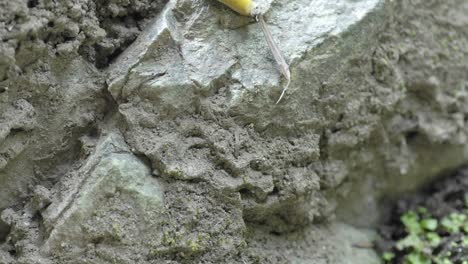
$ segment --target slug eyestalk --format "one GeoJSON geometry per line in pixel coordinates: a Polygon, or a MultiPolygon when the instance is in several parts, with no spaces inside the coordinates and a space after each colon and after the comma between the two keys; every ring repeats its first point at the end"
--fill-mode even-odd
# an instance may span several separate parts
{"type": "Polygon", "coordinates": [[[261,27],[266,39],[268,45],[278,66],[280,73],[286,78],[287,82],[279,98],[276,103],[277,104],[280,102],[289,86],[291,80],[291,76],[289,66],[273,38],[271,32],[268,27],[263,17],[260,13],[259,15],[253,14],[254,5],[252,0],[218,0],[226,5],[238,13],[245,16],[255,16],[256,21],[260,23],[261,27]]]}

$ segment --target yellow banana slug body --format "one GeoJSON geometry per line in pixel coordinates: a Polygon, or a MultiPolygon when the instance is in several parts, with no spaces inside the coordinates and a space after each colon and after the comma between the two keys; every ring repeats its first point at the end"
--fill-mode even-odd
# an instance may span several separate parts
{"type": "Polygon", "coordinates": [[[226,5],[237,12],[242,15],[249,16],[251,15],[252,9],[252,4],[253,6],[252,0],[217,0],[219,1],[226,5]]]}

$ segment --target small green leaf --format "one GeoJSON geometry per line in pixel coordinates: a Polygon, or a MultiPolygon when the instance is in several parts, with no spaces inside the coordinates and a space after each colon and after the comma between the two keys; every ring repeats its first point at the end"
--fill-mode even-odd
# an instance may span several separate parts
{"type": "Polygon", "coordinates": [[[460,244],[464,247],[468,247],[468,235],[467,237],[466,235],[462,237],[462,241],[461,241],[462,243],[460,244]]]}
{"type": "Polygon", "coordinates": [[[467,218],[467,216],[463,214],[457,213],[451,213],[450,215],[443,218],[441,222],[441,224],[448,232],[453,233],[459,233],[461,228],[465,225],[465,222],[467,218]]]}
{"type": "Polygon", "coordinates": [[[442,259],[443,260],[439,263],[442,264],[453,264],[453,262],[447,258],[446,258],[442,259]]]}
{"type": "Polygon", "coordinates": [[[422,227],[427,230],[433,231],[437,229],[438,225],[438,221],[436,219],[430,218],[429,219],[425,219],[421,221],[421,227],[422,227]]]}
{"type": "Polygon", "coordinates": [[[428,213],[428,212],[427,208],[423,207],[418,207],[418,212],[423,215],[428,213]]]}
{"type": "Polygon", "coordinates": [[[384,261],[388,262],[392,261],[395,257],[395,254],[391,252],[386,252],[384,253],[383,253],[382,257],[384,261]]]}
{"type": "Polygon", "coordinates": [[[399,250],[407,249],[411,248],[416,250],[421,251],[423,250],[425,246],[424,243],[419,236],[413,233],[412,233],[403,239],[399,240],[396,244],[396,248],[399,250]]]}
{"type": "Polygon", "coordinates": [[[431,260],[426,256],[419,252],[413,252],[406,256],[405,261],[406,261],[405,264],[431,264],[431,260]]]}
{"type": "Polygon", "coordinates": [[[415,212],[411,211],[410,211],[406,213],[401,217],[401,222],[403,223],[406,228],[407,232],[410,233],[418,234],[422,232],[422,229],[419,222],[419,217],[415,212]]]}
{"type": "Polygon", "coordinates": [[[434,248],[440,245],[440,244],[442,240],[441,238],[437,233],[433,232],[430,232],[426,234],[427,239],[431,247],[432,246],[434,248]]]}
{"type": "Polygon", "coordinates": [[[453,262],[449,259],[445,257],[443,258],[436,257],[438,258],[435,258],[435,263],[438,264],[453,264],[453,262]]]}
{"type": "Polygon", "coordinates": [[[468,221],[467,221],[463,224],[462,228],[465,233],[468,233],[468,221]]]}

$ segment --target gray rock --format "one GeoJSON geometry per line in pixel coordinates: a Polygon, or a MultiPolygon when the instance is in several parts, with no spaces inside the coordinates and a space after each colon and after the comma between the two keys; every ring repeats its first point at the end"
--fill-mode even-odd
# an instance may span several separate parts
{"type": "Polygon", "coordinates": [[[335,263],[339,264],[360,263],[379,264],[381,261],[377,254],[372,250],[372,242],[376,239],[377,235],[373,230],[361,229],[349,225],[338,223],[328,225],[316,225],[306,229],[299,233],[291,233],[280,236],[266,233],[257,230],[252,230],[249,241],[249,251],[246,255],[244,261],[258,261],[261,263],[283,263],[306,264],[322,264],[335,263]]]}
{"type": "Polygon", "coordinates": [[[290,65],[292,82],[283,100],[275,105],[285,83],[278,70],[259,26],[252,17],[242,17],[215,0],[107,1],[76,0],[72,2],[22,1],[4,1],[0,3],[0,196],[0,262],[31,263],[321,263],[378,263],[378,256],[366,246],[374,239],[374,233],[352,227],[350,223],[370,227],[380,220],[380,198],[413,190],[441,173],[467,163],[466,101],[468,37],[465,1],[302,0],[286,1],[256,0],[255,13],[263,14],[279,47],[290,65]]]}
{"type": "Polygon", "coordinates": [[[88,244],[99,243],[104,245],[138,245],[153,236],[158,236],[161,228],[158,228],[164,206],[162,188],[159,182],[151,176],[149,168],[140,160],[129,152],[122,138],[115,134],[111,134],[97,145],[95,153],[89,157],[88,162],[55,194],[54,201],[42,214],[44,219],[45,227],[48,231],[47,239],[42,250],[46,251],[63,252],[64,256],[71,257],[66,253],[71,251],[75,254],[80,254],[85,251],[88,244]]]}
{"type": "MultiPolygon", "coordinates": [[[[125,136],[131,146],[151,160],[156,173],[166,178],[188,181],[202,181],[226,192],[241,192],[247,221],[271,223],[270,228],[283,231],[297,228],[318,218],[328,218],[335,201],[328,202],[320,192],[320,181],[336,188],[348,177],[348,166],[341,158],[327,163],[322,143],[328,140],[324,135],[330,119],[339,119],[339,112],[350,108],[350,119],[362,104],[362,92],[335,87],[341,98],[333,97],[323,103],[324,109],[330,109],[330,113],[320,111],[310,100],[319,100],[322,78],[329,78],[338,83],[348,78],[338,69],[356,57],[371,56],[369,49],[376,45],[375,36],[384,22],[382,1],[349,1],[340,1],[335,3],[302,1],[273,4],[266,15],[274,36],[291,66],[293,77],[290,92],[282,104],[274,105],[284,85],[276,68],[258,23],[249,23],[238,27],[217,24],[220,15],[238,16],[234,13],[224,14],[225,8],[206,7],[206,12],[199,12],[200,8],[208,5],[202,1],[176,1],[166,7],[147,30],[109,69],[109,90],[119,104],[119,109],[129,127],[125,136]],[[334,174],[325,179],[325,170],[334,174]],[[288,215],[287,222],[276,218],[288,215]]],[[[351,147],[356,145],[351,138],[345,142],[351,147]]],[[[354,79],[356,83],[365,81],[364,76],[354,79]]],[[[368,135],[372,127],[364,130],[368,135]]]]}

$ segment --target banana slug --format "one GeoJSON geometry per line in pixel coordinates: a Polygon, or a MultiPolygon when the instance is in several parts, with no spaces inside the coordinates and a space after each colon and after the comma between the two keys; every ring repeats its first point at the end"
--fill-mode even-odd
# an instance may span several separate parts
{"type": "Polygon", "coordinates": [[[250,16],[252,15],[253,1],[251,0],[218,0],[240,14],[246,16],[250,16]]]}

